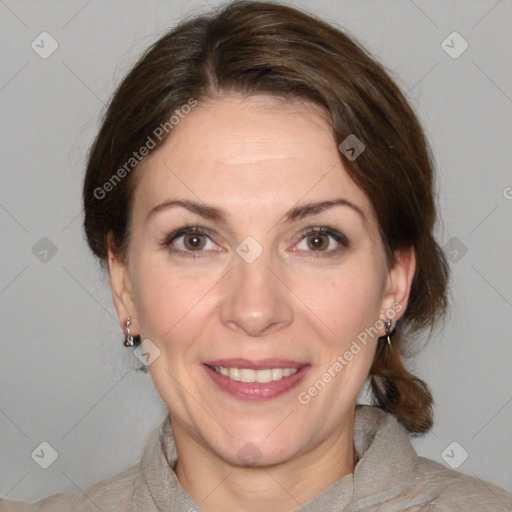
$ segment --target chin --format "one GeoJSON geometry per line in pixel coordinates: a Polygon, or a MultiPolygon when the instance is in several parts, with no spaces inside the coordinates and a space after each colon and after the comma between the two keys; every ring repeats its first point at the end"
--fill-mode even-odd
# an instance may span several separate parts
{"type": "Polygon", "coordinates": [[[268,442],[249,441],[240,439],[237,442],[223,448],[217,455],[232,465],[242,467],[267,467],[277,465],[285,462],[294,457],[294,453],[290,445],[290,440],[281,440],[284,442],[268,442]]]}

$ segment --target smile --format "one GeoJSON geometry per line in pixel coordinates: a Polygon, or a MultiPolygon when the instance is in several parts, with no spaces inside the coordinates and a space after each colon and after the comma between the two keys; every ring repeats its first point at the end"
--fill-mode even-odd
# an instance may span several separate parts
{"type": "Polygon", "coordinates": [[[295,374],[298,370],[297,368],[277,368],[256,370],[244,368],[230,368],[219,366],[213,368],[216,372],[229,378],[235,381],[250,383],[256,382],[261,383],[268,383],[274,381],[278,381],[285,377],[295,374]]]}
{"type": "Polygon", "coordinates": [[[310,364],[291,361],[277,360],[270,360],[255,362],[231,359],[227,360],[203,363],[202,367],[218,389],[240,400],[253,401],[263,401],[276,398],[292,390],[305,378],[311,368],[310,364]]]}

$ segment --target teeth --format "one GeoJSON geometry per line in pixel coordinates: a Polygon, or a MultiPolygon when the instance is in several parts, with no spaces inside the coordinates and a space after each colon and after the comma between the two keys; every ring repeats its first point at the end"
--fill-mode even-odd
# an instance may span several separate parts
{"type": "MultiPolygon", "coordinates": [[[[256,371],[252,369],[240,369],[240,381],[243,382],[249,383],[257,381],[256,376],[256,371]]],[[[258,373],[260,373],[259,370],[258,373]]]]}
{"type": "Polygon", "coordinates": [[[227,369],[224,369],[228,371],[228,376],[233,380],[238,381],[242,380],[240,378],[240,370],[237,368],[230,368],[232,369],[225,368],[227,369]]]}
{"type": "Polygon", "coordinates": [[[272,370],[270,369],[262,369],[264,370],[259,370],[254,372],[255,374],[256,382],[261,383],[267,383],[272,381],[272,370]]]}
{"type": "Polygon", "coordinates": [[[283,376],[283,369],[279,368],[275,368],[273,369],[272,370],[272,380],[280,380],[283,376]]]}
{"type": "Polygon", "coordinates": [[[255,370],[254,369],[217,367],[212,367],[215,371],[236,381],[240,381],[246,383],[251,383],[255,382],[262,383],[267,383],[280,380],[285,377],[295,374],[298,370],[297,368],[278,368],[255,370]]]}

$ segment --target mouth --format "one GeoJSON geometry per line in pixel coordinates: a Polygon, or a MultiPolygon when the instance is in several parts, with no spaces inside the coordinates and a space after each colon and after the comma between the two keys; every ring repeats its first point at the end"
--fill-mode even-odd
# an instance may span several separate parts
{"type": "Polygon", "coordinates": [[[205,370],[215,385],[223,391],[239,399],[255,401],[269,400],[282,395],[297,386],[303,379],[311,367],[311,364],[293,361],[270,359],[262,361],[252,361],[240,359],[214,361],[203,363],[205,370]]]}

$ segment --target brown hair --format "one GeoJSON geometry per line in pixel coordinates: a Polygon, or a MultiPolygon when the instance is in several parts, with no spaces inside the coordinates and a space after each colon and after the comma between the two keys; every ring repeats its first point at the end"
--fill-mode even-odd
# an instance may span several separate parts
{"type": "Polygon", "coordinates": [[[222,93],[265,94],[301,99],[323,107],[329,114],[333,132],[339,144],[353,133],[367,146],[356,160],[342,157],[351,178],[367,194],[375,209],[390,268],[396,263],[394,251],[413,246],[417,265],[406,312],[400,320],[390,348],[380,340],[370,372],[370,383],[378,405],[395,416],[410,433],[425,433],[433,426],[432,397],[426,384],[405,369],[400,358],[406,356],[416,334],[428,327],[430,332],[447,311],[448,264],[433,235],[436,218],[433,190],[434,173],[429,147],[415,114],[398,88],[383,67],[352,38],[324,21],[284,5],[263,2],[235,1],[210,14],[185,20],[150,47],[124,79],[113,96],[89,155],[83,192],[85,217],[84,227],[90,249],[105,263],[108,252],[108,233],[112,232],[112,248],[124,259],[129,241],[131,206],[139,163],[133,160],[134,152],[147,145],[151,136],[153,152],[164,142],[170,130],[158,139],[154,130],[168,122],[172,115],[191,102],[215,97],[222,93]]]}

